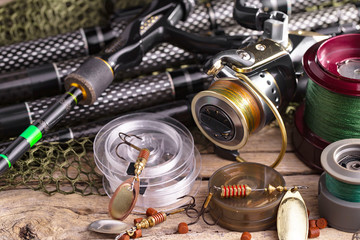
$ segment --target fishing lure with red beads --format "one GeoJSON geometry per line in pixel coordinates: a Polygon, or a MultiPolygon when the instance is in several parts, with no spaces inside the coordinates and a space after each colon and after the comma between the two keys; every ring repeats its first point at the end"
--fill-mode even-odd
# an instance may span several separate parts
{"type": "Polygon", "coordinates": [[[88,227],[89,230],[101,233],[113,234],[117,234],[115,240],[120,240],[123,235],[127,235],[132,238],[137,238],[141,236],[141,230],[153,227],[161,223],[166,221],[168,216],[179,213],[185,211],[187,207],[194,207],[194,202],[192,202],[182,207],[171,212],[158,212],[150,216],[146,219],[140,219],[140,221],[134,220],[134,225],[132,226],[124,222],[119,221],[111,219],[103,219],[92,222],[88,227]]]}
{"type": "Polygon", "coordinates": [[[291,187],[279,186],[275,187],[270,184],[269,184],[267,188],[256,189],[252,189],[252,188],[245,184],[242,184],[238,185],[221,185],[221,187],[213,186],[213,189],[221,192],[220,196],[223,198],[243,197],[247,197],[249,195],[253,192],[263,192],[269,194],[271,194],[276,191],[281,192],[291,190],[296,191],[299,189],[306,189],[309,187],[305,186],[295,186],[291,187]]]}
{"type": "Polygon", "coordinates": [[[129,237],[133,238],[137,238],[137,232],[141,231],[141,229],[146,229],[154,226],[166,221],[167,217],[169,214],[170,213],[159,212],[151,216],[146,219],[142,219],[141,222],[135,224],[135,226],[134,226],[120,234],[115,238],[115,240],[119,240],[121,237],[121,236],[125,234],[129,235],[129,237]]]}

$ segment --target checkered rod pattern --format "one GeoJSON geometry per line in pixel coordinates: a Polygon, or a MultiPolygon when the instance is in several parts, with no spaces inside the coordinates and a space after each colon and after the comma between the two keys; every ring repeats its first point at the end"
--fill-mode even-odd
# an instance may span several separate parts
{"type": "MultiPolygon", "coordinates": [[[[171,78],[168,73],[161,73],[161,74],[149,76],[119,83],[113,83],[105,90],[93,105],[78,105],[68,112],[68,113],[56,126],[60,128],[66,126],[73,126],[82,122],[88,122],[108,116],[112,116],[129,111],[139,109],[173,100],[175,95],[171,78]]],[[[36,120],[45,112],[48,107],[52,105],[57,101],[57,97],[47,98],[28,102],[30,116],[32,120],[36,120]]]]}
{"type": "Polygon", "coordinates": [[[313,31],[319,29],[328,27],[336,23],[342,24],[355,22],[359,22],[359,10],[355,5],[351,4],[347,4],[339,7],[331,7],[316,11],[295,14],[290,17],[289,22],[289,30],[302,30],[313,31]]]}
{"type": "MultiPolygon", "coordinates": [[[[68,33],[30,41],[0,47],[0,73],[12,72],[18,70],[32,67],[52,62],[58,62],[79,57],[88,55],[89,46],[88,46],[84,30],[80,29],[80,30],[68,33]]],[[[186,22],[181,22],[176,26],[185,31],[194,32],[202,32],[211,29],[209,9],[204,5],[197,5],[194,10],[194,11],[188,18],[186,22]]],[[[215,1],[210,8],[214,12],[216,21],[220,26],[227,26],[236,24],[232,18],[232,12],[233,4],[231,0],[222,0],[218,1],[215,1]]],[[[110,25],[114,38],[119,36],[125,28],[128,19],[115,20],[110,23],[110,25]]],[[[101,32],[100,28],[97,30],[101,32]]]]}
{"type": "MultiPolygon", "coordinates": [[[[359,22],[359,9],[355,5],[351,4],[347,4],[339,7],[332,7],[323,9],[318,11],[310,12],[306,12],[294,14],[289,18],[289,30],[292,31],[298,30],[315,31],[319,29],[328,27],[336,23],[344,24],[346,23],[359,22]]],[[[231,36],[245,33],[246,34],[261,34],[261,32],[248,30],[238,25],[236,26],[230,27],[225,30],[226,34],[231,35],[231,36]]]]}
{"type": "MultiPolygon", "coordinates": [[[[189,32],[195,33],[208,31],[216,27],[220,27],[222,28],[232,26],[237,24],[233,18],[233,14],[234,0],[214,0],[209,4],[203,4],[197,5],[193,11],[185,22],[180,22],[175,26],[180,29],[189,32]]],[[[251,5],[257,7],[261,6],[260,0],[251,1],[251,5]]]]}
{"type": "MultiPolygon", "coordinates": [[[[85,34],[83,29],[81,29],[73,32],[30,41],[0,47],[0,73],[13,72],[22,69],[29,68],[53,62],[60,62],[69,59],[73,59],[84,56],[89,55],[89,48],[85,34]]],[[[112,36],[117,37],[125,27],[127,21],[123,20],[112,23],[112,36]]],[[[97,28],[99,32],[101,32],[101,28],[97,28]]]]}
{"type": "Polygon", "coordinates": [[[66,61],[55,63],[53,65],[56,71],[57,76],[61,83],[63,83],[66,76],[71,73],[78,69],[85,61],[88,58],[86,57],[82,57],[75,59],[71,59],[66,61]]]}
{"type": "Polygon", "coordinates": [[[84,37],[83,31],[79,30],[74,32],[36,40],[0,47],[0,73],[11,72],[21,69],[28,68],[43,64],[48,62],[59,61],[66,59],[87,55],[87,45],[86,40],[84,37]]]}
{"type": "MultiPolygon", "coordinates": [[[[323,6],[323,5],[327,6],[334,3],[336,1],[330,0],[291,0],[291,9],[292,13],[297,13],[307,11],[318,7],[319,6],[323,6]]],[[[340,1],[338,1],[338,2],[342,2],[340,1]]]]}

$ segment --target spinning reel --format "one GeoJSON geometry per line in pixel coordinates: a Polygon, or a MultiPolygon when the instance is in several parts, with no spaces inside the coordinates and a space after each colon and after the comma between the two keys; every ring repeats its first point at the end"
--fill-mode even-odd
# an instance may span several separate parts
{"type": "Polygon", "coordinates": [[[272,165],[273,168],[278,165],[284,153],[287,140],[285,128],[278,110],[283,109],[293,96],[296,88],[296,78],[292,60],[288,52],[291,48],[288,38],[287,25],[288,19],[286,15],[280,12],[272,12],[262,24],[264,32],[261,40],[254,44],[241,49],[236,49],[224,51],[218,54],[206,63],[207,74],[214,76],[214,81],[208,90],[198,93],[194,98],[192,104],[192,111],[195,122],[203,134],[216,145],[226,150],[237,150],[245,145],[250,134],[258,131],[273,120],[274,115],[279,123],[282,132],[283,146],[278,158],[272,165]]]}

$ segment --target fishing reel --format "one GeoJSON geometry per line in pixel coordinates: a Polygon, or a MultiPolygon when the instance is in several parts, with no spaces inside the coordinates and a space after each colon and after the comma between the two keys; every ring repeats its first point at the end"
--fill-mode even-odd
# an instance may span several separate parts
{"type": "Polygon", "coordinates": [[[276,168],[286,151],[287,138],[285,127],[279,112],[283,110],[289,101],[293,99],[296,89],[301,90],[298,85],[298,81],[303,74],[301,59],[307,48],[313,44],[327,37],[323,35],[310,32],[288,32],[288,17],[285,13],[274,11],[269,13],[257,14],[259,10],[250,11],[250,8],[243,9],[241,0],[234,9],[234,18],[243,26],[264,31],[258,42],[239,49],[234,49],[221,52],[216,55],[206,63],[205,68],[208,75],[212,75],[214,79],[208,90],[198,93],[194,98],[192,104],[192,114],[195,122],[202,133],[220,149],[219,153],[222,157],[245,161],[239,157],[237,150],[245,145],[250,135],[260,130],[276,118],[282,134],[282,146],[278,157],[271,166],[276,168]],[[246,15],[246,10],[254,14],[246,15]]]}
{"type": "MultiPolygon", "coordinates": [[[[244,48],[224,51],[216,55],[206,63],[205,68],[208,75],[214,76],[214,80],[209,89],[198,93],[194,98],[192,104],[192,112],[194,120],[201,131],[208,139],[221,148],[229,150],[237,150],[245,145],[250,135],[258,131],[271,122],[275,116],[278,121],[282,131],[283,139],[283,145],[287,143],[285,128],[278,111],[283,109],[292,98],[296,88],[296,78],[292,60],[288,51],[290,46],[289,41],[283,41],[282,37],[276,41],[266,38],[244,48]]],[[[274,167],[280,162],[276,161],[272,166],[274,167]]]]}

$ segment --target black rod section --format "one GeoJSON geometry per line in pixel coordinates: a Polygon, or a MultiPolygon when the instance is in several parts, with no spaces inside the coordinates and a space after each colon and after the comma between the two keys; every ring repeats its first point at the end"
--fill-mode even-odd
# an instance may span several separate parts
{"type": "Polygon", "coordinates": [[[82,91],[76,87],[72,87],[53,105],[38,119],[31,125],[14,141],[0,154],[0,175],[13,165],[16,160],[17,160],[26,152],[37,142],[41,139],[43,134],[56,124],[66,113],[82,99],[82,91]]]}
{"type": "MultiPolygon", "coordinates": [[[[106,124],[115,118],[125,115],[124,114],[112,117],[83,124],[69,128],[66,128],[45,134],[42,139],[39,140],[39,142],[65,142],[74,139],[78,139],[84,137],[94,137],[101,128],[106,124]]],[[[191,97],[185,99],[161,104],[136,111],[137,112],[149,112],[156,113],[176,119],[187,126],[189,126],[193,124],[191,113],[191,97]]],[[[6,142],[0,143],[0,151],[2,151],[12,143],[12,141],[8,141],[6,142]]]]}
{"type": "MultiPolygon", "coordinates": [[[[126,27],[120,37],[116,39],[105,49],[103,54],[97,57],[91,57],[83,63],[79,69],[65,78],[65,89],[79,93],[79,96],[76,95],[73,101],[78,100],[80,104],[87,105],[93,104],[100,95],[111,83],[118,72],[136,65],[140,63],[144,54],[160,43],[170,41],[169,36],[164,36],[164,29],[168,27],[172,27],[179,21],[185,21],[191,11],[192,11],[194,2],[189,0],[153,0],[141,13],[138,17],[130,22],[126,27]]],[[[11,168],[11,164],[15,161],[35,143],[41,138],[42,131],[46,131],[62,118],[65,114],[61,105],[56,103],[40,117],[40,122],[36,121],[36,125],[30,125],[17,140],[6,149],[0,156],[2,158],[0,172],[5,172],[7,163],[11,168]],[[41,121],[41,120],[50,118],[51,122],[41,121]],[[24,133],[28,134],[24,138],[24,133]],[[22,143],[26,141],[30,144],[22,143]]],[[[69,105],[66,109],[67,113],[73,106],[69,105]]],[[[70,97],[69,93],[65,97],[70,97]]],[[[80,111],[78,115],[82,115],[80,111]]]]}
{"type": "MultiPolygon", "coordinates": [[[[58,62],[99,53],[109,43],[120,35],[129,21],[137,15],[141,9],[136,8],[122,11],[112,16],[109,25],[105,26],[99,26],[81,29],[71,32],[34,40],[0,47],[0,74],[10,72],[54,62],[58,62]]],[[[192,14],[190,14],[186,22],[177,23],[177,26],[183,30],[195,33],[213,31],[211,22],[215,22],[222,27],[227,27],[236,24],[232,18],[232,0],[218,0],[208,4],[200,4],[196,5],[192,14]]]]}
{"type": "Polygon", "coordinates": [[[114,20],[109,26],[101,27],[100,26],[89,28],[80,29],[76,31],[49,37],[0,47],[0,73],[5,73],[33,67],[53,62],[58,62],[70,59],[91,55],[98,53],[109,43],[121,34],[129,19],[120,18],[114,20]]]}
{"type": "MultiPolygon", "coordinates": [[[[104,117],[117,115],[125,112],[144,108],[169,101],[182,99],[189,94],[195,93],[205,89],[212,79],[207,75],[197,66],[190,66],[190,67],[169,72],[166,72],[155,75],[147,76],[122,82],[115,82],[108,87],[101,95],[93,105],[78,105],[73,107],[63,119],[58,122],[57,127],[75,126],[86,121],[94,121],[104,117]]],[[[5,137],[13,137],[20,133],[32,122],[40,117],[52,104],[56,103],[58,97],[50,97],[48,98],[36,100],[9,106],[0,109],[0,136],[5,137]]]]}

